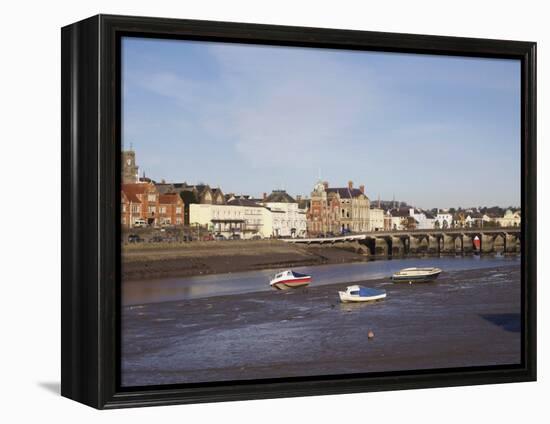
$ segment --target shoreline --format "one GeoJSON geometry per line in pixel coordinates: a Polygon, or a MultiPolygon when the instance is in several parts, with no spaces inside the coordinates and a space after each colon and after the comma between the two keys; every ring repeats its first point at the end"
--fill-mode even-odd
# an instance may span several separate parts
{"type": "MultiPolygon", "coordinates": [[[[312,246],[296,245],[278,241],[244,241],[240,242],[226,241],[222,242],[211,242],[173,246],[122,246],[122,279],[126,281],[147,280],[175,277],[189,277],[205,275],[252,271],[266,269],[283,269],[295,267],[338,264],[412,258],[447,257],[458,256],[453,254],[436,254],[420,253],[396,256],[376,256],[366,255],[353,245],[321,246],[312,246]]],[[[493,256],[496,254],[485,254],[481,256],[493,256]]]]}

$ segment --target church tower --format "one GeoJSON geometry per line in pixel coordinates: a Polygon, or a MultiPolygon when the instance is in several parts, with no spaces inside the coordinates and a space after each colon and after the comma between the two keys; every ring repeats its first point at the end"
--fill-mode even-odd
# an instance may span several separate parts
{"type": "Polygon", "coordinates": [[[125,184],[132,183],[136,183],[139,181],[138,168],[139,168],[136,164],[135,151],[131,150],[126,151],[122,151],[122,183],[125,184]]]}

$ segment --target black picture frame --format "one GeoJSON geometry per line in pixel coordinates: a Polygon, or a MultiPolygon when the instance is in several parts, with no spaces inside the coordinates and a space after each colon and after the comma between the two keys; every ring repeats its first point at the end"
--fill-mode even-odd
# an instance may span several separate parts
{"type": "Polygon", "coordinates": [[[98,15],[62,28],[62,94],[62,172],[62,347],[61,395],[98,409],[142,406],[332,394],[373,391],[532,381],[536,380],[536,42],[525,42],[313,28],[105,15],[98,15]],[[120,294],[120,38],[130,34],[146,37],[252,43],[277,45],[477,57],[512,58],[521,60],[521,178],[522,236],[521,240],[522,278],[522,363],[517,366],[479,367],[362,375],[323,376],[242,382],[232,382],[122,389],[120,385],[120,339],[119,334],[120,294]]]}

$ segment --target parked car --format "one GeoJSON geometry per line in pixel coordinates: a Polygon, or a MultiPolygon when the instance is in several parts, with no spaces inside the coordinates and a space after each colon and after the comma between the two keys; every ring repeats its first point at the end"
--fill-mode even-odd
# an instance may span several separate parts
{"type": "Polygon", "coordinates": [[[135,234],[130,234],[128,237],[128,242],[131,243],[136,243],[143,242],[143,240],[139,235],[135,234]]]}
{"type": "Polygon", "coordinates": [[[240,234],[232,234],[230,238],[232,240],[240,240],[241,238],[240,234]]]}
{"type": "Polygon", "coordinates": [[[260,235],[255,235],[250,238],[252,240],[261,240],[262,238],[262,236],[260,235]]]}
{"type": "Polygon", "coordinates": [[[211,234],[209,234],[202,237],[203,242],[204,241],[210,241],[214,240],[214,236],[211,234]]]}
{"type": "Polygon", "coordinates": [[[159,243],[165,241],[162,236],[154,236],[148,240],[150,241],[148,242],[155,243],[159,243]]]}
{"type": "Polygon", "coordinates": [[[134,221],[134,227],[138,228],[141,227],[146,227],[147,225],[147,221],[143,219],[138,219],[134,221]]]}
{"type": "Polygon", "coordinates": [[[225,236],[221,234],[217,234],[214,236],[214,240],[221,241],[227,240],[225,236]]]}

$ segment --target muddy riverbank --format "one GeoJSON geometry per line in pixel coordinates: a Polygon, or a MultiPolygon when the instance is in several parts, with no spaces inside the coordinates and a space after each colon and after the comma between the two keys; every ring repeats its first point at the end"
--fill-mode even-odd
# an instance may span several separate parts
{"type": "Polygon", "coordinates": [[[410,285],[390,283],[387,278],[368,281],[364,285],[385,289],[388,295],[386,300],[371,304],[348,305],[339,303],[336,293],[347,284],[333,284],[286,292],[270,291],[128,306],[122,309],[122,383],[127,386],[304,376],[491,365],[515,364],[520,361],[521,350],[520,265],[516,263],[494,268],[446,272],[434,283],[410,285]],[[374,331],[374,339],[367,338],[368,331],[374,331]]]}
{"type": "Polygon", "coordinates": [[[348,263],[366,261],[367,257],[355,251],[353,247],[342,244],[335,247],[309,246],[291,244],[276,240],[264,240],[260,241],[245,241],[195,242],[183,244],[148,245],[125,245],[122,250],[122,280],[132,280],[171,277],[185,277],[201,275],[225,273],[263,269],[270,269],[327,264],[348,263]]]}

